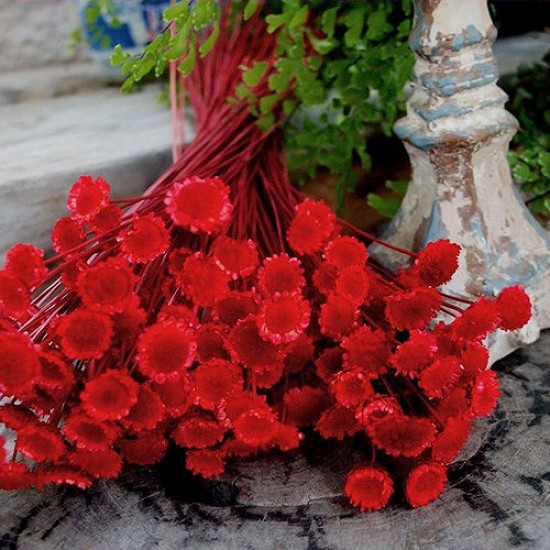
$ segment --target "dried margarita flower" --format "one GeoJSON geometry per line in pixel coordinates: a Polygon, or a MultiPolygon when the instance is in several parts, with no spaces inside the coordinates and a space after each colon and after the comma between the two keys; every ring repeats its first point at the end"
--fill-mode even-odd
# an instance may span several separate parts
{"type": "Polygon", "coordinates": [[[276,344],[295,341],[305,330],[309,324],[310,314],[310,307],[308,301],[296,294],[290,294],[286,293],[282,294],[277,294],[265,299],[261,304],[257,320],[260,334],[264,339],[269,340],[276,344]]]}
{"type": "Polygon", "coordinates": [[[0,272],[0,313],[10,318],[17,320],[22,320],[26,318],[30,309],[31,301],[29,290],[25,283],[17,277],[4,270],[0,272]]]}
{"type": "Polygon", "coordinates": [[[23,281],[29,288],[33,288],[44,278],[47,273],[47,269],[43,259],[44,252],[30,244],[24,244],[20,243],[11,247],[6,254],[5,268],[6,272],[23,281]]]}
{"type": "Polygon", "coordinates": [[[0,333],[0,347],[3,351],[0,354],[0,390],[5,396],[14,395],[19,395],[26,390],[31,388],[34,382],[36,376],[40,368],[39,357],[30,339],[25,335],[17,333],[0,333]]]}
{"type": "Polygon", "coordinates": [[[436,287],[448,283],[458,268],[458,259],[461,248],[460,246],[447,240],[439,240],[427,244],[425,248],[419,253],[415,261],[415,265],[418,271],[418,275],[421,282],[427,286],[436,287]]]}
{"type": "Polygon", "coordinates": [[[191,331],[175,322],[166,322],[148,326],[142,333],[138,341],[136,361],[139,371],[154,381],[162,383],[168,377],[176,376],[190,366],[195,359],[196,345],[191,331]]]}
{"type": "Polygon", "coordinates": [[[125,258],[130,262],[135,264],[148,263],[166,252],[170,241],[170,237],[164,223],[161,218],[150,213],[143,216],[136,215],[130,228],[121,232],[119,238],[122,252],[125,258]]]}
{"type": "Polygon", "coordinates": [[[218,233],[221,229],[231,218],[232,206],[229,197],[229,187],[218,177],[208,178],[191,177],[181,181],[176,181],[166,195],[166,210],[176,225],[187,228],[193,232],[203,231],[207,233],[218,233]]]}
{"type": "Polygon", "coordinates": [[[87,382],[80,396],[84,409],[89,416],[100,421],[107,420],[119,420],[129,414],[131,409],[136,403],[138,399],[139,386],[127,373],[120,371],[110,370],[87,382]]]}
{"type": "Polygon", "coordinates": [[[91,176],[81,176],[73,185],[68,195],[67,206],[71,213],[71,217],[78,222],[87,222],[94,218],[102,209],[106,208],[109,204],[110,186],[103,178],[99,177],[94,180],[91,176]]]}
{"type": "Polygon", "coordinates": [[[305,283],[304,272],[300,262],[297,258],[292,258],[284,253],[278,255],[274,255],[265,259],[262,267],[258,273],[258,281],[264,293],[268,295],[278,293],[293,293],[300,292],[305,283]]]}
{"type": "Polygon", "coordinates": [[[414,507],[423,506],[434,500],[443,492],[445,484],[447,480],[447,475],[445,466],[436,462],[427,462],[418,465],[412,469],[406,481],[405,494],[406,498],[410,505],[414,507]]]}
{"type": "Polygon", "coordinates": [[[393,481],[389,473],[378,466],[363,466],[352,471],[347,478],[344,490],[353,505],[358,507],[363,511],[370,511],[384,508],[388,503],[390,498],[393,493],[393,481]]]}
{"type": "Polygon", "coordinates": [[[189,450],[186,454],[186,468],[194,473],[202,476],[207,479],[220,475],[224,470],[225,466],[219,452],[211,449],[201,449],[197,450],[189,450]]]}

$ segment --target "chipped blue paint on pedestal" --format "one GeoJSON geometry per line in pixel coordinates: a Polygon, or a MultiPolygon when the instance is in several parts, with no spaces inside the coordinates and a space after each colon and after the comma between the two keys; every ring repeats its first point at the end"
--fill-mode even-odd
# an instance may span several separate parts
{"type": "MultiPolygon", "coordinates": [[[[519,127],[516,119],[503,108],[507,97],[496,85],[498,74],[491,48],[497,35],[484,0],[473,0],[460,4],[454,0],[415,0],[416,18],[410,41],[417,58],[407,116],[395,124],[395,132],[403,141],[411,158],[413,178],[400,210],[383,237],[396,245],[417,249],[429,242],[441,238],[449,238],[463,246],[459,271],[448,289],[463,294],[478,295],[483,293],[493,295],[504,287],[518,283],[526,287],[535,305],[535,319],[526,329],[510,337],[499,334],[493,346],[493,360],[536,338],[540,329],[550,325],[550,237],[533,218],[517,194],[506,159],[509,141],[519,127]]],[[[391,264],[393,259],[379,247],[372,247],[382,260],[391,264]]]]}

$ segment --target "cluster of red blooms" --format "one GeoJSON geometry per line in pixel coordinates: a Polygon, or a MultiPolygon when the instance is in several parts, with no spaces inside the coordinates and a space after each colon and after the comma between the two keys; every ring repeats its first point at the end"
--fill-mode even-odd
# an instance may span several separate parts
{"type": "Polygon", "coordinates": [[[68,483],[87,488],[94,478],[116,478],[123,464],[153,464],[165,456],[168,440],[186,449],[186,468],[207,478],[223,473],[225,461],[232,456],[246,457],[274,448],[285,451],[297,448],[305,430],[312,427],[324,437],[341,439],[361,433],[375,460],[351,472],[344,488],[352,503],[367,511],[385,506],[393,493],[394,475],[383,466],[385,455],[395,457],[391,468],[407,473],[404,490],[407,501],[415,507],[432,501],[444,488],[447,464],[459,454],[475,417],[488,415],[494,409],[499,392],[494,372],[487,370],[488,354],[482,340],[497,327],[514,331],[530,317],[530,302],[521,287],[505,289],[496,300],[480,299],[463,311],[436,289],[450,279],[458,264],[459,247],[447,241],[432,242],[416,258],[412,266],[391,278],[370,259],[366,246],[354,236],[342,234],[339,221],[325,204],[306,199],[297,205],[286,234],[289,251],[261,258],[254,241],[226,236],[233,209],[229,188],[221,179],[191,177],[174,183],[165,194],[163,212],[134,214],[128,225],[121,224],[121,214],[109,197],[109,186],[102,178],[81,177],[74,185],[67,200],[71,215],[58,221],[51,235],[55,250],[64,258],[63,283],[71,299],[44,321],[46,309],[35,311],[30,294],[49,276],[42,252],[31,245],[17,244],[8,253],[4,270],[0,272],[0,311],[4,318],[0,331],[0,389],[9,400],[0,409],[0,421],[17,433],[14,460],[5,461],[0,472],[0,486],[10,489],[50,483],[68,483]],[[91,230],[115,242],[116,252],[88,263],[78,261],[85,235],[91,230]],[[457,317],[449,324],[439,323],[428,329],[440,311],[457,317]],[[154,285],[146,285],[145,273],[156,262],[154,285]],[[145,307],[153,292],[159,294],[157,311],[145,307]],[[186,245],[170,246],[182,234],[189,238],[186,245]],[[169,223],[179,228],[170,234],[169,223]]]}
{"type": "Polygon", "coordinates": [[[186,450],[186,468],[206,478],[220,475],[231,457],[249,457],[274,449],[292,451],[313,430],[325,438],[355,437],[363,443],[368,460],[349,474],[344,489],[351,502],[363,510],[381,509],[388,503],[398,482],[409,504],[420,507],[436,498],[445,487],[446,465],[456,458],[468,436],[473,418],[490,414],[500,393],[494,373],[487,369],[488,353],[483,340],[494,329],[516,330],[530,318],[530,300],[519,286],[506,289],[494,301],[482,297],[474,303],[440,293],[436,288],[450,280],[458,265],[459,247],[447,241],[434,242],[416,256],[411,266],[393,275],[371,259],[363,241],[365,235],[337,218],[324,203],[303,198],[288,180],[277,132],[262,134],[245,106],[229,105],[224,98],[239,80],[238,67],[266,57],[273,45],[253,22],[235,32],[248,33],[246,41],[223,31],[213,53],[201,62],[187,85],[197,116],[198,136],[168,172],[141,198],[112,200],[108,183],[101,178],[81,177],[71,188],[67,204],[70,214],[54,225],[51,242],[57,255],[45,261],[42,251],[29,244],[17,244],[9,251],[0,278],[0,418],[15,444],[0,465],[0,489],[13,489],[50,484],[72,484],[86,489],[97,479],[116,478],[125,464],[152,465],[164,458],[169,442],[186,450]]]}

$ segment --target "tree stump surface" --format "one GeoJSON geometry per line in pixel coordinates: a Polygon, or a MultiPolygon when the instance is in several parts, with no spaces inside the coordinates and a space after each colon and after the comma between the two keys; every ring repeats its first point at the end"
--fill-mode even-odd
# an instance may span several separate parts
{"type": "Polygon", "coordinates": [[[336,442],[319,442],[293,454],[272,454],[258,460],[231,464],[226,475],[219,481],[198,481],[184,473],[180,457],[172,458],[153,470],[129,470],[118,481],[100,484],[86,492],[71,488],[59,488],[0,494],[0,549],[182,549],[371,549],[426,548],[461,549],[550,548],[550,330],[536,343],[495,364],[501,380],[502,398],[493,416],[477,423],[467,447],[457,462],[451,466],[447,491],[436,501],[421,509],[411,509],[395,504],[380,512],[361,514],[348,504],[342,492],[345,474],[356,463],[362,461],[361,450],[336,442]]]}

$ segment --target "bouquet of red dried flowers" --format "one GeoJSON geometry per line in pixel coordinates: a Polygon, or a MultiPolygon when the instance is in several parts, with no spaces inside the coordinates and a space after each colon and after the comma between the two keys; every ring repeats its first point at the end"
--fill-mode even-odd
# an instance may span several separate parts
{"type": "MultiPolygon", "coordinates": [[[[0,466],[0,488],[9,490],[60,483],[87,488],[97,479],[116,478],[125,464],[152,465],[163,459],[169,442],[186,450],[185,468],[205,478],[219,476],[232,457],[249,457],[274,449],[291,451],[313,430],[325,438],[359,438],[365,447],[366,464],[351,470],[345,483],[345,494],[361,511],[386,507],[395,489],[412,507],[427,504],[443,492],[447,465],[456,458],[467,439],[473,419],[490,414],[499,396],[498,382],[489,365],[485,337],[494,329],[516,330],[530,318],[530,301],[521,287],[506,288],[496,299],[480,298],[474,302],[438,291],[457,270],[460,247],[448,241],[431,242],[420,254],[394,249],[411,257],[411,266],[392,274],[370,257],[366,244],[376,239],[339,219],[326,204],[303,197],[289,182],[278,130],[261,132],[245,104],[225,101],[240,79],[239,67],[270,56],[275,43],[254,20],[223,29],[212,54],[200,60],[186,84],[197,118],[198,135],[174,164],[142,197],[113,200],[106,180],[83,175],[72,187],[67,200],[69,215],[57,221],[51,234],[55,256],[45,259],[42,251],[27,243],[10,248],[0,280],[0,420],[9,430],[14,444],[0,466]]],[[[256,94],[268,93],[259,82],[256,94]]]]}

